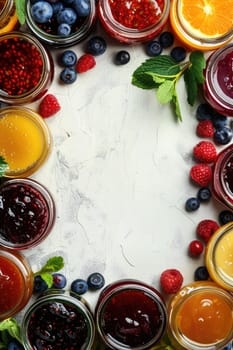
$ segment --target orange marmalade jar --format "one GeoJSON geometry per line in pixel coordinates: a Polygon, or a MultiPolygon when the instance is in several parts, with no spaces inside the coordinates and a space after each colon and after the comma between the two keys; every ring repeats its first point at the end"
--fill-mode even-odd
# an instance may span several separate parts
{"type": "Polygon", "coordinates": [[[209,281],[198,281],[185,286],[172,298],[168,306],[168,313],[169,317],[168,324],[168,334],[172,342],[177,350],[185,349],[190,350],[219,350],[224,348],[228,343],[232,341],[233,333],[233,299],[231,294],[214,283],[209,281]]]}
{"type": "Polygon", "coordinates": [[[15,7],[14,0],[0,0],[0,34],[6,33],[11,31],[17,28],[18,24],[18,20],[15,7]]]}

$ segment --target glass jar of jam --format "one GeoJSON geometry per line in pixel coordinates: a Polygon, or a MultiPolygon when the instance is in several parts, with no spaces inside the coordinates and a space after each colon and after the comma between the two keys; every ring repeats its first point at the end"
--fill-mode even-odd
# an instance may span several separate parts
{"type": "Polygon", "coordinates": [[[164,334],[167,323],[167,318],[166,307],[162,297],[156,289],[142,282],[134,280],[119,280],[105,288],[101,293],[98,300],[95,311],[96,325],[100,336],[103,341],[109,348],[117,350],[122,350],[126,349],[139,350],[149,349],[158,342],[164,334]]]}
{"type": "Polygon", "coordinates": [[[30,30],[41,42],[54,48],[60,48],[69,47],[81,42],[91,33],[96,22],[97,15],[96,6],[96,0],[91,0],[87,1],[84,10],[81,15],[76,11],[75,5],[69,5],[71,1],[69,3],[62,0],[60,1],[58,6],[61,5],[63,10],[65,8],[70,8],[76,19],[70,26],[70,31],[61,35],[58,29],[59,23],[57,17],[58,9],[55,9],[56,5],[51,4],[52,8],[52,16],[49,20],[44,23],[40,23],[36,22],[31,10],[34,3],[32,0],[28,0],[26,6],[26,21],[27,25],[30,30]]]}
{"type": "Polygon", "coordinates": [[[126,0],[99,0],[98,10],[101,23],[106,32],[119,41],[124,43],[131,44],[148,41],[152,39],[161,32],[167,21],[169,14],[170,0],[134,0],[129,2],[126,0]]]}
{"type": "Polygon", "coordinates": [[[50,131],[46,123],[42,117],[34,111],[28,108],[21,106],[12,107],[4,108],[0,110],[0,155],[5,159],[8,164],[8,168],[5,174],[6,177],[27,177],[39,169],[44,163],[48,157],[52,146],[52,140],[50,131]]]}
{"type": "Polygon", "coordinates": [[[231,44],[219,49],[212,53],[208,59],[206,64],[205,75],[205,82],[203,86],[204,90],[204,96],[207,101],[215,110],[221,114],[228,116],[233,116],[233,42],[231,44]]]}
{"type": "Polygon", "coordinates": [[[74,294],[69,294],[61,290],[59,291],[52,290],[47,293],[39,297],[26,311],[22,323],[22,339],[25,350],[38,349],[49,349],[53,350],[62,349],[71,350],[76,349],[91,350],[95,337],[95,327],[94,320],[87,303],[84,299],[74,294]]]}
{"type": "Polygon", "coordinates": [[[193,1],[191,2],[187,0],[172,0],[170,8],[170,21],[172,29],[180,41],[186,46],[192,49],[202,50],[214,50],[227,44],[233,39],[232,19],[232,4],[226,0],[221,2],[217,1],[209,4],[204,1],[201,3],[193,1]],[[216,22],[214,22],[212,13],[216,11],[221,18],[216,19],[218,26],[216,28],[216,22]],[[225,13],[221,15],[221,8],[227,12],[227,18],[224,17],[225,13]],[[216,8],[216,3],[219,3],[218,8],[216,8]]]}
{"type": "Polygon", "coordinates": [[[16,31],[13,31],[0,36],[0,100],[8,104],[23,104],[31,102],[40,98],[47,93],[49,87],[52,81],[54,73],[54,66],[52,58],[50,54],[34,36],[30,34],[16,31]]]}
{"type": "Polygon", "coordinates": [[[217,200],[222,204],[228,207],[228,209],[233,210],[233,143],[220,152],[219,153],[216,160],[213,171],[212,185],[213,189],[213,193],[217,200]]]}
{"type": "Polygon", "coordinates": [[[213,281],[214,281],[223,288],[232,292],[233,292],[233,223],[231,222],[227,224],[220,227],[211,237],[208,243],[206,250],[205,258],[206,266],[213,281]]]}
{"type": "Polygon", "coordinates": [[[32,293],[33,285],[33,274],[30,266],[28,262],[24,256],[18,252],[14,252],[2,247],[0,249],[0,292],[1,296],[0,301],[0,320],[3,320],[13,316],[23,309],[28,302],[31,297],[32,293]]]}
{"type": "Polygon", "coordinates": [[[26,249],[38,245],[41,241],[45,239],[52,229],[55,219],[55,205],[52,197],[46,188],[36,181],[31,179],[19,179],[11,179],[3,183],[0,187],[0,246],[4,246],[15,250],[26,249]]]}
{"type": "Polygon", "coordinates": [[[222,349],[232,340],[233,320],[233,298],[228,292],[212,282],[206,281],[192,283],[183,287],[170,301],[168,305],[168,313],[169,317],[168,324],[168,335],[176,350],[186,349],[189,350],[218,350],[222,349]]]}
{"type": "Polygon", "coordinates": [[[18,24],[18,19],[16,14],[16,10],[14,0],[1,0],[0,3],[0,34],[6,33],[13,30],[17,28],[18,24]]]}

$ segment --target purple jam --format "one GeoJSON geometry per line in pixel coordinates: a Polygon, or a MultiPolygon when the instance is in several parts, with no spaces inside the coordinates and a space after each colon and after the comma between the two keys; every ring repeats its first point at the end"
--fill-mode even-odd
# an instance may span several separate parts
{"type": "Polygon", "coordinates": [[[31,315],[28,325],[27,332],[27,336],[33,350],[71,350],[86,349],[89,338],[89,334],[87,320],[83,313],[73,306],[72,304],[58,301],[52,301],[43,304],[35,309],[31,315]]]}
{"type": "Polygon", "coordinates": [[[227,162],[223,171],[223,181],[227,190],[229,193],[230,197],[232,197],[233,199],[233,156],[231,156],[227,162]]]}
{"type": "Polygon", "coordinates": [[[47,202],[43,195],[35,188],[27,184],[14,183],[7,185],[0,188],[0,240],[11,242],[13,244],[22,244],[31,242],[36,240],[44,234],[47,228],[49,221],[49,210],[47,202]]]}
{"type": "Polygon", "coordinates": [[[226,95],[231,98],[233,98],[233,51],[229,53],[223,58],[223,59],[218,62],[217,67],[217,78],[219,85],[224,93],[226,95]]]}

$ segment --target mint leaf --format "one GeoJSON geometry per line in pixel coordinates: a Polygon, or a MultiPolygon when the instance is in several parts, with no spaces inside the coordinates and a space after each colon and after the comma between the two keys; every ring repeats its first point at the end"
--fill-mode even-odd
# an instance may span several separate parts
{"type": "Polygon", "coordinates": [[[40,275],[43,280],[45,281],[48,286],[48,288],[51,288],[53,284],[53,278],[51,273],[45,272],[46,273],[41,273],[40,275]]]}
{"type": "Polygon", "coordinates": [[[5,160],[1,155],[0,158],[0,177],[4,176],[6,169],[7,171],[8,166],[7,162],[5,160]]]}
{"type": "Polygon", "coordinates": [[[25,23],[26,15],[26,0],[13,0],[15,1],[16,11],[17,16],[20,24],[23,25],[25,23]]]}
{"type": "Polygon", "coordinates": [[[139,87],[137,88],[148,89],[153,89],[157,87],[157,85],[151,76],[150,76],[144,72],[137,72],[132,78],[132,82],[131,80],[132,85],[139,87]]]}
{"type": "Polygon", "coordinates": [[[157,97],[160,103],[164,104],[170,102],[172,99],[175,92],[175,81],[174,79],[172,80],[165,80],[159,87],[157,91],[157,97]]]}
{"type": "Polygon", "coordinates": [[[198,91],[198,87],[194,72],[190,69],[187,69],[184,73],[184,78],[187,94],[187,100],[190,105],[193,106],[197,97],[198,91]]]}
{"type": "Polygon", "coordinates": [[[175,114],[178,120],[181,121],[182,121],[182,118],[180,106],[176,90],[175,88],[174,93],[172,98],[172,102],[174,106],[175,110],[175,114]]]}
{"type": "Polygon", "coordinates": [[[205,78],[203,72],[206,66],[206,63],[204,55],[201,51],[193,51],[190,55],[190,59],[191,65],[190,69],[194,75],[196,80],[198,84],[202,84],[205,80],[205,78]]]}
{"type": "Polygon", "coordinates": [[[13,318],[9,318],[0,322],[0,332],[4,331],[8,331],[9,335],[14,338],[21,342],[20,327],[16,320],[13,318]]]}
{"type": "Polygon", "coordinates": [[[40,275],[43,280],[47,283],[49,289],[52,286],[53,282],[53,280],[52,273],[56,272],[60,270],[64,267],[64,261],[63,257],[59,256],[54,256],[47,260],[46,264],[38,271],[34,273],[34,276],[39,275],[40,275]]]}
{"type": "Polygon", "coordinates": [[[150,75],[153,79],[154,82],[159,85],[160,84],[162,83],[167,79],[165,78],[164,77],[151,72],[146,72],[144,73],[150,75]]]}

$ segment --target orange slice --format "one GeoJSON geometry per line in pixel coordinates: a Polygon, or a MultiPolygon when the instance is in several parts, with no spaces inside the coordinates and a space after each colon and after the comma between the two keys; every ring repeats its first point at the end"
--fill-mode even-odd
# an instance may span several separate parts
{"type": "Polygon", "coordinates": [[[221,37],[229,33],[233,30],[233,0],[180,0],[180,4],[178,9],[180,18],[183,25],[194,36],[198,38],[217,39],[215,38],[221,37]]]}
{"type": "Polygon", "coordinates": [[[12,12],[6,20],[2,23],[1,22],[0,29],[0,34],[6,33],[12,31],[16,26],[18,22],[18,18],[17,17],[16,12],[14,9],[12,12]]]}

